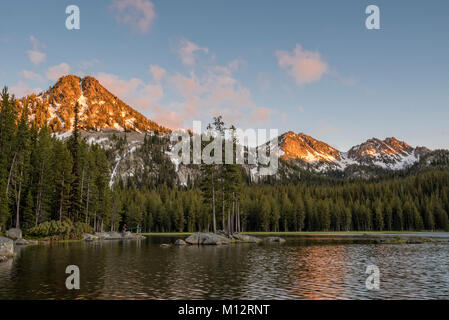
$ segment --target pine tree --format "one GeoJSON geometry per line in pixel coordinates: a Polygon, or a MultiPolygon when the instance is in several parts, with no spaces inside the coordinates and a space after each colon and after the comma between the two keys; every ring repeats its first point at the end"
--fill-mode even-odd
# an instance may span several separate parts
{"type": "Polygon", "coordinates": [[[15,152],[15,162],[10,171],[11,183],[13,187],[15,203],[15,227],[20,229],[20,223],[21,203],[24,191],[27,185],[29,177],[29,172],[30,140],[28,122],[28,112],[27,101],[24,107],[23,107],[19,125],[17,130],[15,152]]]}
{"type": "Polygon", "coordinates": [[[67,147],[63,142],[55,141],[53,153],[52,166],[54,173],[55,190],[53,204],[54,209],[52,218],[61,221],[68,216],[68,210],[70,206],[70,189],[72,182],[73,161],[70,153],[67,147]]]}
{"type": "Polygon", "coordinates": [[[15,162],[15,146],[17,114],[15,111],[15,99],[9,95],[6,87],[4,87],[1,96],[0,123],[0,231],[5,230],[5,225],[10,216],[9,204],[10,204],[9,198],[10,184],[10,175],[9,175],[11,168],[15,162]]]}
{"type": "Polygon", "coordinates": [[[74,116],[73,133],[71,138],[68,142],[73,161],[72,170],[72,182],[70,190],[70,210],[69,214],[72,220],[76,221],[80,220],[81,216],[81,207],[82,209],[81,200],[81,169],[80,158],[79,123],[79,105],[76,101],[74,109],[74,116]]]}

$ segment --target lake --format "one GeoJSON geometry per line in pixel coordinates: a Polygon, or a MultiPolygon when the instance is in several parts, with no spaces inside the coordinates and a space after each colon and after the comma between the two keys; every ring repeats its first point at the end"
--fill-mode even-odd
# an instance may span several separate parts
{"type": "Polygon", "coordinates": [[[219,246],[194,246],[161,248],[161,243],[173,243],[176,239],[185,237],[151,236],[141,241],[106,241],[57,243],[18,248],[16,258],[0,265],[0,299],[449,299],[449,241],[418,244],[373,244],[354,237],[343,236],[309,235],[304,236],[287,236],[285,244],[238,244],[219,246]],[[67,290],[65,285],[67,265],[76,265],[80,268],[81,290],[67,290]],[[380,290],[367,290],[365,283],[368,276],[365,272],[368,265],[377,265],[380,270],[380,290]]]}

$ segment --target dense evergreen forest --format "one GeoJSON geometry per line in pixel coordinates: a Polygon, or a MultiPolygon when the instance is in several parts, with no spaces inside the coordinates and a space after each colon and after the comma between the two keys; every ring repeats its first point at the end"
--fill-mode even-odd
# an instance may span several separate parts
{"type": "MultiPolygon", "coordinates": [[[[75,111],[73,135],[65,141],[56,140],[47,126],[39,129],[29,119],[27,109],[17,110],[16,101],[4,88],[1,97],[0,126],[0,232],[12,227],[21,228],[27,234],[37,234],[41,227],[61,224],[76,225],[83,230],[106,231],[118,231],[125,223],[130,231],[139,227],[145,232],[215,231],[221,229],[228,232],[241,231],[314,231],[385,230],[449,230],[449,169],[427,170],[413,175],[370,180],[321,179],[313,182],[299,181],[292,183],[273,181],[256,184],[250,182],[244,168],[238,165],[200,165],[201,178],[184,186],[175,184],[173,167],[167,164],[160,166],[157,178],[144,183],[131,178],[124,181],[120,179],[110,188],[111,166],[107,152],[97,145],[88,145],[78,133],[77,105],[75,111]]],[[[146,137],[140,153],[150,149],[162,141],[156,136],[146,137]]],[[[222,119],[217,117],[211,126],[223,133],[225,127],[222,119]]],[[[154,153],[149,161],[164,162],[162,153],[154,153]]]]}

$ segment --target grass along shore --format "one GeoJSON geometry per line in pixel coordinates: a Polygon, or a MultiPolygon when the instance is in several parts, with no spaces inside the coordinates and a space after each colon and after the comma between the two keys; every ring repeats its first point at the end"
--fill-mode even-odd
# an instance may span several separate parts
{"type": "MultiPolygon", "coordinates": [[[[308,235],[384,235],[407,234],[414,234],[418,235],[423,234],[429,234],[446,233],[449,238],[449,232],[443,231],[328,231],[330,232],[322,231],[306,231],[298,232],[300,231],[284,232],[286,231],[278,232],[266,232],[258,231],[256,232],[241,232],[242,234],[251,235],[283,236],[308,235]]],[[[142,233],[142,235],[149,236],[188,236],[197,232],[164,232],[166,233],[158,232],[149,232],[147,233],[142,233]]]]}

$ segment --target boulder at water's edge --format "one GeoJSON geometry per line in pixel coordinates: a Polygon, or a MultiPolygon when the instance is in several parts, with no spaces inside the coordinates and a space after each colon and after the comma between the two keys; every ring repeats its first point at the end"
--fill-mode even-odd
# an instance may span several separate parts
{"type": "Polygon", "coordinates": [[[1,261],[5,261],[9,258],[13,257],[14,253],[14,243],[11,239],[0,236],[0,253],[1,261]]]}
{"type": "Polygon", "coordinates": [[[15,228],[11,228],[6,232],[6,236],[9,238],[14,239],[21,239],[22,237],[22,233],[21,229],[15,228]]]}

